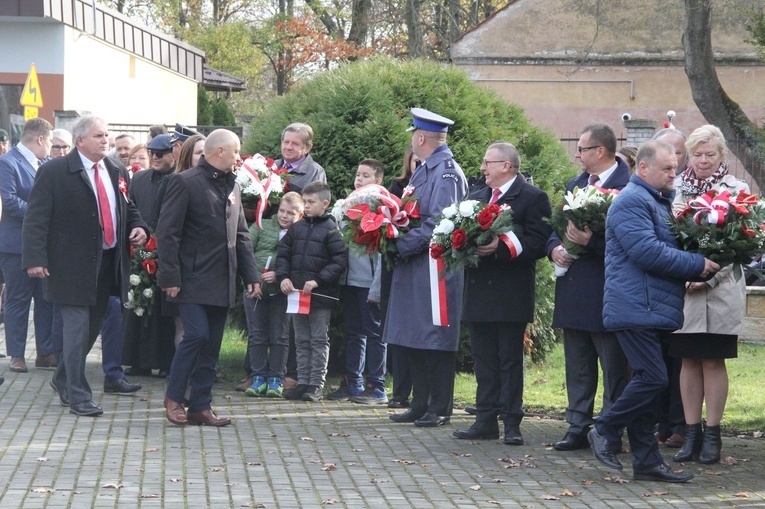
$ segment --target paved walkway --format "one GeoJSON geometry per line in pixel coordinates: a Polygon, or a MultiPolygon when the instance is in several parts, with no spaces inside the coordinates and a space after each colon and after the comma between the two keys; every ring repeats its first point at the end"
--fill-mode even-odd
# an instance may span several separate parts
{"type": "MultiPolygon", "coordinates": [[[[390,422],[387,407],[368,407],[345,402],[295,403],[284,400],[249,399],[226,384],[215,385],[214,406],[220,415],[233,416],[234,424],[224,429],[170,426],[165,420],[162,406],[165,381],[150,377],[133,379],[145,386],[134,396],[103,395],[99,350],[92,351],[88,370],[96,401],[106,413],[100,418],[75,417],[62,407],[48,384],[52,371],[32,368],[28,374],[10,373],[7,358],[0,360],[0,371],[7,379],[0,389],[0,509],[49,507],[148,508],[220,508],[261,507],[265,508],[374,507],[458,508],[517,507],[535,508],[628,507],[765,507],[765,439],[725,437],[723,455],[732,464],[707,467],[689,463],[697,478],[688,484],[678,485],[632,481],[629,465],[622,474],[600,467],[588,451],[557,453],[550,445],[565,432],[564,422],[529,417],[521,424],[527,446],[507,447],[499,441],[461,441],[451,438],[452,430],[469,426],[473,418],[457,410],[449,425],[432,430],[390,422]]],[[[34,351],[28,349],[27,364],[34,365],[34,351]]],[[[621,457],[628,466],[629,454],[621,457]]]]}

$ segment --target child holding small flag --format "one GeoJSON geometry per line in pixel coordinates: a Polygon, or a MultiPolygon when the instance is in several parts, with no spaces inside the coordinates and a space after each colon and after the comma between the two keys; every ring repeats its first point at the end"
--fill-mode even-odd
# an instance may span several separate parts
{"type": "Polygon", "coordinates": [[[314,182],[303,188],[304,217],[293,225],[284,237],[280,245],[276,262],[276,273],[282,292],[288,296],[288,312],[293,312],[298,373],[298,385],[283,392],[284,398],[292,400],[319,401],[323,398],[322,391],[325,382],[329,352],[329,341],[328,332],[331,310],[338,301],[338,282],[347,267],[346,248],[333,217],[327,213],[331,197],[330,188],[324,182],[314,182]]]}
{"type": "Polygon", "coordinates": [[[282,197],[276,216],[263,220],[261,228],[254,224],[250,227],[250,235],[256,258],[257,269],[262,274],[260,282],[255,285],[255,300],[244,299],[244,303],[248,329],[249,355],[249,364],[253,376],[251,387],[245,390],[245,395],[253,397],[265,396],[274,398],[282,396],[282,378],[285,374],[289,347],[287,301],[279,286],[274,269],[280,242],[292,225],[303,216],[303,201],[299,193],[289,192],[282,197]]]}

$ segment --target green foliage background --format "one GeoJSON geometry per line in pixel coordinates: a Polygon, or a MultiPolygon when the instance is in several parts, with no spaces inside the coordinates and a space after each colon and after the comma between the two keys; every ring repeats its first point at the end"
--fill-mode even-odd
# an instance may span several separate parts
{"type": "MultiPolygon", "coordinates": [[[[456,121],[449,134],[449,146],[467,176],[477,176],[486,147],[493,141],[503,140],[514,144],[522,156],[522,171],[533,176],[535,184],[553,197],[559,195],[575,171],[557,137],[548,130],[532,125],[521,109],[506,102],[490,90],[482,88],[469,81],[465,73],[453,67],[424,60],[400,61],[384,58],[346,64],[304,83],[292,92],[269,103],[262,114],[255,118],[249,135],[244,142],[243,153],[279,157],[281,130],[291,122],[307,122],[315,132],[312,156],[325,168],[334,199],[345,196],[352,190],[356,167],[362,159],[371,157],[380,160],[386,168],[386,183],[401,170],[403,153],[412,139],[406,131],[411,122],[410,107],[423,107],[456,121]]],[[[536,322],[530,329],[534,343],[533,358],[541,358],[557,338],[551,328],[554,280],[550,264],[543,259],[538,265],[536,322]]]]}

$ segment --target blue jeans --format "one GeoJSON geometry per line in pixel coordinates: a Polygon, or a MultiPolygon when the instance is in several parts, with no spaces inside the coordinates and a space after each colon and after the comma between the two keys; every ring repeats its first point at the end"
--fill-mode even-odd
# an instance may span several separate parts
{"type": "Polygon", "coordinates": [[[30,278],[22,267],[21,255],[12,253],[0,253],[0,263],[5,281],[4,303],[3,307],[7,355],[14,357],[25,357],[25,350],[28,331],[29,312],[33,298],[35,302],[34,317],[36,349],[38,356],[45,356],[54,352],[51,338],[53,322],[52,304],[43,299],[43,281],[36,278],[30,278]]]}
{"type": "Polygon", "coordinates": [[[178,345],[171,367],[166,396],[176,402],[184,402],[187,385],[190,386],[189,404],[188,413],[194,413],[210,409],[212,400],[211,391],[215,379],[217,362],[219,355],[228,311],[227,307],[182,303],[178,303],[178,310],[184,329],[183,341],[178,345]]]}
{"type": "Polygon", "coordinates": [[[646,328],[628,329],[615,332],[632,371],[631,379],[620,396],[613,404],[595,423],[596,430],[612,444],[620,441],[621,430],[626,426],[631,450],[634,456],[633,468],[646,469],[663,463],[654,429],[657,421],[658,399],[669,386],[667,370],[662,353],[662,338],[668,331],[646,328]]]}
{"type": "Polygon", "coordinates": [[[385,384],[385,376],[387,345],[382,339],[380,308],[378,304],[368,302],[369,288],[350,286],[342,286],[342,296],[346,334],[346,371],[348,378],[348,385],[352,387],[364,387],[364,371],[366,366],[367,373],[366,384],[378,388],[383,388],[385,384]]]}
{"type": "Polygon", "coordinates": [[[281,293],[276,295],[264,295],[260,300],[250,299],[245,296],[243,300],[247,322],[248,332],[249,369],[252,376],[275,377],[283,377],[286,372],[287,360],[289,348],[289,337],[288,318],[286,313],[287,305],[287,297],[281,293]]]}

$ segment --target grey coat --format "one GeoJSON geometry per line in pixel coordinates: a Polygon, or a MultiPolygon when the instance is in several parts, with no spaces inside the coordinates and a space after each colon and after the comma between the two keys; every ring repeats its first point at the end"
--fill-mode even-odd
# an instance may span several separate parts
{"type": "Polygon", "coordinates": [[[397,246],[402,259],[394,268],[386,323],[383,340],[388,343],[418,349],[450,351],[458,351],[464,280],[464,272],[447,272],[446,281],[449,327],[433,326],[431,303],[428,248],[437,216],[441,215],[444,208],[466,198],[467,184],[463,173],[447,146],[443,146],[426,159],[415,172],[409,184],[414,187],[413,195],[417,197],[422,219],[421,226],[408,232],[397,241],[397,246]]]}
{"type": "MultiPolygon", "coordinates": [[[[315,162],[309,153],[303,162],[297,168],[290,171],[287,177],[289,180],[288,188],[284,191],[293,191],[301,194],[303,188],[310,183],[316,181],[327,182],[326,173],[322,166],[315,162]]],[[[280,168],[284,163],[283,159],[279,159],[274,162],[280,168]]]]}

